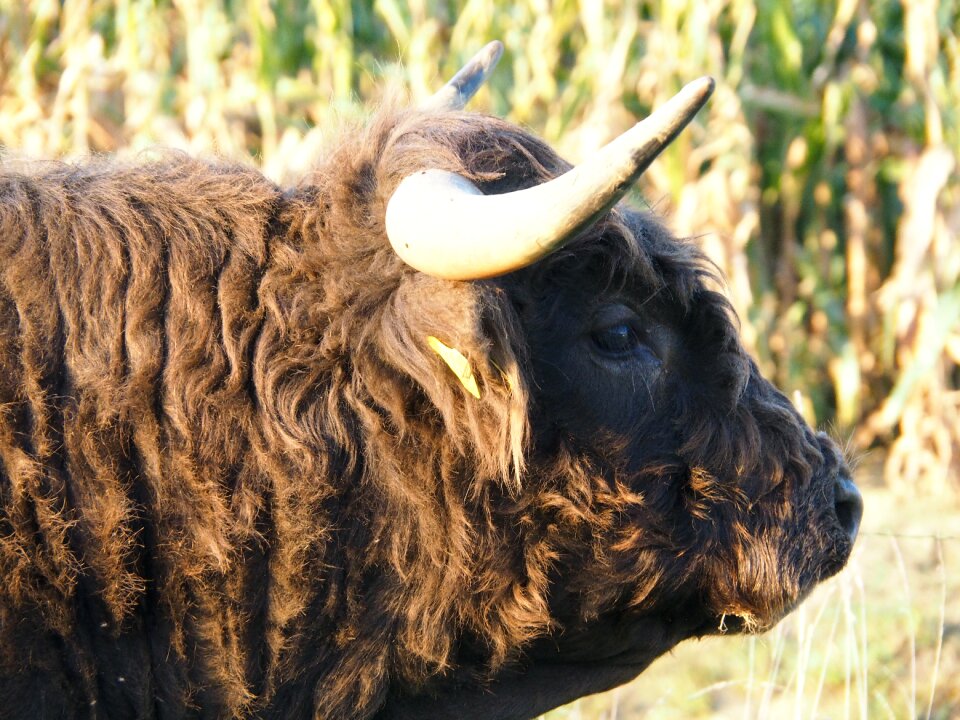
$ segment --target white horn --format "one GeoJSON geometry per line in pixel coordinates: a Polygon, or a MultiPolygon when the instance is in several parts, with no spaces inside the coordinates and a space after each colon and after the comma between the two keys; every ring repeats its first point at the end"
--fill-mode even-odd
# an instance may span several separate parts
{"type": "Polygon", "coordinates": [[[714,80],[706,76],[686,85],[680,92],[651,115],[589,157],[581,165],[542,185],[498,195],[484,195],[473,183],[455,174],[440,170],[424,170],[403,179],[389,201],[386,213],[386,232],[397,254],[412,267],[432,276],[457,280],[490,278],[528,266],[562,246],[611,208],[664,148],[685,127],[714,91],[714,80]]]}
{"type": "Polygon", "coordinates": [[[446,110],[462,110],[486,80],[497,64],[503,52],[504,47],[500,41],[492,41],[486,45],[465,65],[442,88],[420,105],[420,109],[441,111],[446,110]]]}

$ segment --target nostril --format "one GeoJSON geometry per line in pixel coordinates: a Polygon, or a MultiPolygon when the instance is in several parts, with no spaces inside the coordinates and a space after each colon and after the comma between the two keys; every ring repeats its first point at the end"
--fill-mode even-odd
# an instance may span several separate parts
{"type": "Polygon", "coordinates": [[[856,539],[863,512],[863,502],[861,494],[851,479],[844,475],[837,477],[835,488],[835,511],[841,525],[852,543],[856,539]]]}

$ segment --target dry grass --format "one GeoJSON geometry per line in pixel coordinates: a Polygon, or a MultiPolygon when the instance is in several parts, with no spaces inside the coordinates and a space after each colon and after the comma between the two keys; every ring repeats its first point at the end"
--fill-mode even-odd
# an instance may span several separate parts
{"type": "MultiPolygon", "coordinates": [[[[920,497],[956,496],[960,482],[960,0],[646,0],[521,0],[501,6],[487,0],[84,0],[0,0],[0,143],[12,154],[79,157],[94,152],[135,153],[156,144],[253,160],[278,181],[301,173],[343,120],[362,116],[386,95],[403,87],[415,98],[427,95],[486,39],[501,38],[507,47],[501,67],[472,105],[530,126],[575,160],[624,129],[687,81],[706,73],[718,79],[716,96],[695,123],[645,175],[636,198],[668,217],[678,234],[695,236],[727,274],[729,293],[740,312],[746,341],[768,374],[790,393],[811,423],[832,426],[858,450],[884,448],[885,496],[908,508],[920,497]]],[[[958,715],[958,543],[933,540],[942,506],[922,515],[913,540],[866,534],[851,568],[767,638],[686,645],[616,696],[585,700],[550,717],[564,717],[716,717],[946,718],[958,715]]],[[[897,512],[883,518],[868,504],[867,524],[875,533],[906,532],[897,512]]]]}

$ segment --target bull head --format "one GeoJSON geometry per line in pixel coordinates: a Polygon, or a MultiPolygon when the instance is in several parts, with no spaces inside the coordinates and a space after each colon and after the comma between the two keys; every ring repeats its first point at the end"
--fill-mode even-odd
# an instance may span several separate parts
{"type": "MultiPolygon", "coordinates": [[[[414,304],[436,292],[484,308],[468,317],[439,318],[419,304],[414,335],[430,336],[441,323],[476,363],[483,399],[461,353],[450,364],[476,402],[458,405],[477,427],[501,394],[530,395],[519,404],[530,417],[530,452],[517,496],[502,507],[509,542],[476,553],[503,560],[546,605],[554,625],[525,646],[524,660],[481,682],[454,676],[412,690],[398,689],[380,717],[528,717],[568,700],[625,682],[682,639],[720,632],[765,630],[781,619],[817,584],[844,566],[857,533],[863,506],[841,453],[829,438],[810,429],[785,397],[763,378],[742,347],[732,310],[723,296],[706,288],[715,273],[695,248],[674,238],[653,219],[614,204],[709,99],[715,83],[703,77],[573,170],[538,141],[502,122],[459,116],[448,119],[449,147],[475,149],[492,136],[489,162],[468,152],[463,172],[433,166],[409,139],[410,156],[386,210],[386,232],[397,255],[414,269],[405,298],[414,304]],[[498,374],[511,363],[524,366],[503,384],[498,374]],[[514,528],[535,528],[530,537],[513,538],[514,528]],[[481,366],[490,347],[501,353],[481,366]]],[[[427,104],[430,109],[459,110],[490,71],[502,48],[491,43],[427,104]]],[[[522,626],[530,607],[527,598],[502,616],[507,634],[522,626]]],[[[453,407],[445,388],[432,390],[435,407],[453,407]]],[[[430,118],[417,131],[434,138],[430,118]]],[[[417,379],[427,389],[435,386],[425,372],[417,379]]]]}

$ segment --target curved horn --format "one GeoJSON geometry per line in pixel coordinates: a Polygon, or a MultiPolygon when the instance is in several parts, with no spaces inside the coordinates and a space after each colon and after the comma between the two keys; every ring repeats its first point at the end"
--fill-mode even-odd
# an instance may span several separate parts
{"type": "Polygon", "coordinates": [[[424,110],[461,110],[479,89],[489,76],[498,62],[503,52],[504,47],[500,41],[492,41],[486,45],[465,65],[437,92],[421,104],[420,108],[424,110]]]}
{"type": "Polygon", "coordinates": [[[403,179],[389,201],[386,213],[386,231],[393,248],[406,263],[427,274],[448,279],[466,280],[492,277],[525,267],[558,249],[610,209],[665,147],[685,127],[714,91],[714,80],[706,76],[686,85],[680,92],[651,115],[589,157],[581,165],[548,182],[527,189],[496,195],[484,195],[473,183],[455,174],[439,170],[424,170],[403,179]]]}

